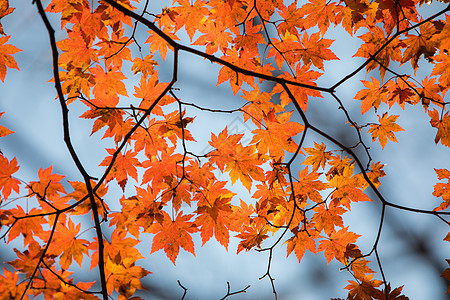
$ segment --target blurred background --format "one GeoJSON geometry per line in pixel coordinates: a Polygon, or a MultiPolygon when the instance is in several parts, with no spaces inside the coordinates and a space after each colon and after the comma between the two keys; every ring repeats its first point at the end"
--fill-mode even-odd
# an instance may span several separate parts
{"type": "MultiPolygon", "coordinates": [[[[53,172],[65,175],[69,181],[82,180],[70,157],[63,141],[60,109],[53,83],[47,82],[53,77],[48,34],[31,0],[21,1],[10,0],[10,4],[17,11],[1,20],[6,34],[11,35],[10,43],[23,50],[15,55],[21,71],[9,69],[4,83],[0,83],[0,111],[5,112],[0,123],[16,133],[0,139],[0,148],[7,158],[17,157],[20,169],[16,176],[27,182],[36,180],[38,169],[53,166],[53,172]]],[[[178,284],[177,279],[188,290],[185,299],[220,299],[226,295],[228,281],[232,292],[251,286],[245,294],[234,295],[231,299],[274,299],[270,282],[267,277],[259,280],[267,271],[268,253],[252,251],[236,255],[238,240],[231,239],[228,252],[213,239],[201,247],[201,236],[195,236],[196,256],[181,250],[174,267],[162,250],[149,256],[152,235],[144,234],[138,250],[147,258],[139,261],[142,266],[153,273],[141,280],[148,291],[137,294],[145,299],[181,299],[184,291],[178,284]]],[[[393,289],[404,284],[403,293],[412,299],[425,300],[431,299],[444,300],[449,283],[439,276],[447,266],[444,258],[450,258],[450,246],[443,240],[449,228],[437,217],[398,210],[388,207],[378,248],[384,272],[393,289]]],[[[380,191],[388,201],[405,206],[431,210],[441,202],[431,195],[437,179],[434,168],[450,168],[449,149],[434,143],[436,130],[430,126],[428,117],[420,104],[406,107],[405,111],[394,104],[389,114],[401,114],[398,122],[406,131],[396,134],[399,143],[388,143],[383,151],[378,143],[371,144],[371,137],[364,133],[364,141],[369,145],[373,161],[384,163],[387,176],[382,179],[380,191]]],[[[286,258],[286,245],[275,247],[271,270],[279,300],[346,298],[345,287],[352,278],[350,274],[339,270],[343,265],[332,261],[328,266],[322,252],[317,255],[306,253],[300,264],[294,254],[286,258]]],[[[216,86],[219,67],[195,56],[181,52],[177,95],[184,101],[208,108],[235,109],[246,103],[239,95],[233,96],[228,83],[216,86]]],[[[83,104],[73,102],[70,106],[72,140],[80,158],[90,175],[99,177],[105,169],[98,166],[106,154],[105,148],[114,146],[110,140],[100,140],[104,131],[91,135],[92,121],[76,118],[87,109],[83,104]]],[[[198,143],[189,143],[190,150],[196,153],[207,152],[211,133],[218,134],[227,126],[232,133],[244,133],[248,142],[252,127],[243,121],[239,114],[216,114],[186,107],[188,116],[197,118],[188,128],[198,143]]],[[[335,100],[324,94],[325,98],[309,99],[307,114],[311,123],[350,146],[356,142],[355,132],[346,122],[345,116],[335,100]]],[[[364,60],[352,57],[360,45],[360,39],[352,38],[339,26],[324,36],[335,40],[331,48],[340,60],[325,63],[325,74],[317,81],[318,85],[328,87],[355,69],[364,60]]],[[[381,205],[369,191],[368,195],[376,201],[353,204],[352,212],[344,215],[345,225],[361,236],[357,243],[364,253],[371,250],[379,226],[381,205]]],[[[353,99],[357,91],[363,87],[360,80],[369,78],[364,70],[337,89],[337,93],[355,122],[377,122],[376,114],[370,112],[361,117],[360,102],[353,99]]],[[[76,263],[71,266],[75,280],[96,281],[99,276],[96,269],[90,272],[87,260],[80,269],[76,263]]],[[[8,244],[0,242],[0,261],[5,262],[15,259],[13,247],[23,250],[23,243],[18,239],[8,244]]],[[[106,200],[112,210],[120,210],[119,200],[123,193],[114,181],[110,185],[106,200]]],[[[160,81],[170,81],[172,66],[169,54],[167,62],[159,59],[160,81]]],[[[253,201],[244,187],[237,183],[230,188],[239,195],[233,200],[253,201]]],[[[148,11],[156,14],[161,13],[163,7],[171,5],[171,1],[150,1],[148,11]]],[[[439,3],[421,6],[424,19],[444,7],[439,3]]],[[[312,147],[313,141],[326,143],[329,150],[337,148],[310,132],[305,147],[312,147]]],[[[66,36],[59,29],[58,17],[50,15],[59,40],[66,36]]],[[[140,25],[137,36],[143,48],[147,29],[140,25]]],[[[133,98],[133,86],[138,80],[137,76],[127,81],[128,94],[133,98]]],[[[421,67],[428,75],[430,70],[422,60],[416,79],[422,79],[421,67]]],[[[84,230],[92,227],[91,216],[82,219],[84,230]]],[[[402,73],[414,74],[408,64],[401,67],[402,73]]],[[[125,194],[129,197],[133,192],[133,184],[128,184],[125,194]]],[[[375,257],[371,256],[371,268],[378,272],[375,257]]],[[[93,236],[93,229],[82,235],[86,240],[93,236]]],[[[268,82],[260,85],[265,91],[273,88],[268,82]]],[[[105,236],[112,230],[104,224],[105,236]]],[[[274,240],[268,239],[264,246],[270,246],[274,240]]],[[[378,114],[385,112],[387,107],[381,107],[378,114]]],[[[188,39],[184,36],[183,43],[188,44],[188,39]]]]}

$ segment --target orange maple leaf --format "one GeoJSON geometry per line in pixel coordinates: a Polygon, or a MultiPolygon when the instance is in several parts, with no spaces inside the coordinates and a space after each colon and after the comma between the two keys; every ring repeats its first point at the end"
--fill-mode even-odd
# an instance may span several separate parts
{"type": "Polygon", "coordinates": [[[324,205],[320,205],[314,208],[315,214],[312,216],[311,221],[314,222],[314,225],[318,232],[324,231],[327,235],[331,235],[335,230],[335,226],[343,228],[344,226],[343,220],[341,215],[347,211],[344,208],[335,204],[331,202],[328,208],[324,205]]]}
{"type": "Polygon", "coordinates": [[[14,58],[9,54],[14,54],[18,52],[22,51],[14,46],[5,43],[9,40],[10,36],[6,36],[4,37],[0,37],[0,79],[4,82],[6,76],[7,68],[13,68],[19,70],[18,66],[14,58]]]}
{"type": "MultiPolygon", "coordinates": [[[[9,7],[9,1],[7,0],[1,0],[0,3],[0,20],[7,15],[11,14],[15,9],[16,8],[9,7]]],[[[0,33],[1,35],[5,35],[4,31],[3,30],[1,22],[0,25],[0,33]]]]}
{"type": "Polygon", "coordinates": [[[227,249],[228,249],[229,237],[229,228],[231,220],[231,215],[233,211],[230,204],[231,197],[224,197],[220,196],[216,197],[210,198],[207,205],[199,205],[195,213],[199,214],[195,221],[195,224],[201,232],[202,243],[203,245],[214,235],[217,241],[227,249]]]}
{"type": "MultiPolygon", "coordinates": [[[[450,283],[450,268],[446,268],[448,269],[445,269],[441,275],[441,277],[442,277],[449,281],[450,283]]],[[[449,286],[446,294],[450,294],[450,284],[449,286]]],[[[448,259],[446,259],[447,262],[450,266],[450,260],[448,259]]]]}
{"type": "Polygon", "coordinates": [[[321,34],[324,35],[328,28],[331,23],[336,24],[336,15],[335,10],[337,6],[335,2],[328,2],[325,0],[308,0],[309,2],[303,5],[298,13],[304,17],[304,21],[300,23],[304,29],[308,29],[317,25],[319,28],[321,34]]]}
{"type": "Polygon", "coordinates": [[[435,143],[437,144],[440,140],[443,145],[450,147],[450,116],[449,112],[446,112],[441,118],[439,115],[438,111],[435,109],[428,111],[428,113],[431,118],[430,125],[438,129],[438,131],[435,138],[435,143]]]}
{"type": "Polygon", "coordinates": [[[63,51],[59,58],[59,64],[68,71],[70,65],[84,69],[89,67],[91,61],[98,62],[97,50],[92,47],[92,41],[86,42],[83,37],[81,32],[68,30],[68,38],[61,41],[57,42],[57,46],[63,51]]]}
{"type": "Polygon", "coordinates": [[[173,221],[168,214],[164,212],[164,219],[163,223],[154,223],[150,228],[148,232],[156,234],[153,239],[152,247],[150,253],[153,253],[161,249],[164,249],[164,251],[170,260],[175,264],[175,261],[179,253],[181,247],[195,256],[194,243],[193,243],[191,234],[197,232],[198,229],[194,223],[189,221],[193,215],[184,215],[180,212],[173,221]]]}
{"type": "Polygon", "coordinates": [[[211,142],[208,143],[217,150],[214,151],[208,154],[211,162],[216,164],[222,172],[225,171],[229,172],[233,185],[238,178],[246,188],[250,191],[253,180],[262,181],[264,180],[264,176],[263,169],[258,166],[264,163],[260,156],[256,152],[256,147],[253,145],[243,147],[240,141],[244,134],[234,134],[229,136],[227,127],[216,137],[212,132],[211,142]]]}
{"type": "MultiPolygon", "coordinates": [[[[366,33],[358,36],[366,43],[360,46],[360,47],[353,57],[358,57],[369,58],[377,52],[386,42],[389,37],[385,37],[385,31],[381,28],[377,26],[368,28],[370,31],[366,33]]],[[[395,38],[386,46],[383,49],[376,57],[380,64],[372,60],[366,67],[368,73],[379,65],[381,78],[383,79],[386,73],[386,69],[389,65],[391,61],[396,61],[400,62],[402,59],[401,46],[403,45],[399,39],[395,38]]]]}
{"type": "Polygon", "coordinates": [[[256,144],[257,151],[261,154],[266,154],[268,151],[270,156],[277,157],[284,157],[284,150],[292,153],[296,151],[297,145],[292,138],[304,130],[304,126],[296,122],[290,122],[289,120],[292,112],[288,112],[277,115],[272,109],[264,119],[266,127],[265,129],[256,129],[251,132],[255,134],[252,139],[251,144],[256,144]]]}
{"type": "Polygon", "coordinates": [[[56,229],[54,233],[52,242],[49,247],[48,254],[57,256],[61,255],[59,262],[61,266],[64,270],[68,269],[72,263],[72,260],[74,260],[81,266],[83,259],[83,254],[88,255],[88,248],[87,246],[89,242],[87,240],[76,238],[79,232],[81,227],[80,223],[75,226],[75,225],[71,219],[69,219],[67,224],[57,223],[56,229]]]}
{"type": "Polygon", "coordinates": [[[26,295],[32,293],[29,288],[28,291],[25,295],[23,295],[27,286],[27,282],[19,279],[19,272],[13,271],[12,272],[5,268],[3,268],[3,272],[0,275],[0,295],[5,299],[30,299],[30,295],[26,295]]]}
{"type": "Polygon", "coordinates": [[[10,216],[6,222],[2,221],[3,225],[7,225],[11,226],[8,236],[8,243],[15,239],[21,234],[24,238],[24,245],[27,245],[39,238],[42,240],[47,240],[48,238],[49,231],[45,231],[41,225],[46,225],[49,223],[42,217],[35,217],[29,218],[25,217],[29,214],[32,215],[42,213],[42,210],[36,208],[32,208],[27,214],[20,205],[15,208],[9,210],[14,218],[10,216]],[[21,218],[19,219],[16,222],[16,218],[21,218]]]}
{"type": "Polygon", "coordinates": [[[298,229],[293,230],[294,236],[290,238],[285,242],[287,245],[287,256],[289,256],[293,250],[299,262],[301,262],[301,260],[307,249],[313,253],[317,253],[315,239],[318,236],[312,236],[310,233],[314,231],[309,229],[307,233],[305,230],[299,230],[298,229]]]}
{"type": "Polygon", "coordinates": [[[329,234],[328,237],[320,241],[318,248],[318,252],[324,251],[324,254],[328,263],[334,258],[340,262],[344,263],[345,259],[345,254],[348,244],[352,244],[356,242],[357,238],[361,236],[352,232],[348,231],[348,227],[344,227],[338,231],[334,231],[329,234]]]}
{"type": "Polygon", "coordinates": [[[347,300],[366,300],[379,299],[383,299],[384,295],[381,291],[376,288],[381,285],[382,281],[372,279],[373,275],[369,275],[364,278],[361,283],[350,280],[349,281],[350,284],[344,288],[349,290],[348,296],[347,300]]]}
{"type": "Polygon", "coordinates": [[[334,40],[321,38],[319,33],[314,33],[309,36],[306,31],[302,38],[301,44],[303,49],[297,49],[296,52],[298,52],[302,59],[305,65],[306,65],[312,62],[313,65],[321,70],[324,70],[323,60],[340,60],[329,48],[334,40]]]}
{"type": "MultiPolygon", "coordinates": [[[[121,187],[124,192],[125,187],[128,180],[128,176],[130,176],[137,181],[137,172],[136,167],[141,165],[139,161],[136,157],[137,153],[130,150],[123,154],[120,151],[117,155],[113,165],[107,177],[106,178],[107,182],[116,179],[118,183],[121,187]]],[[[110,156],[108,156],[101,162],[99,166],[109,166],[112,161],[113,155],[116,151],[116,149],[106,149],[110,156]]]]}
{"type": "Polygon", "coordinates": [[[270,236],[266,235],[267,231],[268,230],[264,227],[259,229],[256,227],[256,223],[252,223],[251,226],[246,227],[240,234],[239,234],[235,236],[241,239],[242,239],[239,244],[237,250],[237,254],[243,250],[249,251],[250,250],[256,247],[261,248],[261,243],[270,236]]]}
{"type": "Polygon", "coordinates": [[[443,210],[449,207],[450,205],[450,171],[446,169],[435,169],[436,174],[437,173],[439,181],[440,180],[446,179],[449,181],[446,183],[436,183],[434,187],[433,195],[436,197],[441,197],[444,201],[440,206],[434,209],[434,211],[438,211],[443,210]]]}
{"type": "Polygon", "coordinates": [[[192,4],[187,0],[180,0],[176,1],[182,6],[176,8],[176,14],[178,14],[174,17],[176,24],[175,31],[177,31],[184,26],[187,33],[190,38],[191,42],[194,35],[199,28],[203,25],[203,21],[205,17],[209,14],[209,10],[207,7],[207,2],[200,0],[201,1],[196,1],[192,4]]]}
{"type": "MultiPolygon", "coordinates": [[[[14,133],[14,131],[12,131],[5,127],[0,125],[0,138],[10,134],[14,133]]],[[[4,113],[5,112],[0,112],[0,119],[4,113]]]]}
{"type": "Polygon", "coordinates": [[[363,114],[370,110],[373,106],[376,112],[381,103],[381,101],[386,102],[385,98],[388,91],[384,85],[381,85],[379,81],[375,78],[371,77],[371,81],[360,80],[367,89],[362,89],[358,91],[354,98],[358,100],[362,100],[361,107],[361,114],[363,114]]]}
{"type": "Polygon", "coordinates": [[[0,153],[0,191],[2,191],[4,198],[7,199],[10,195],[12,190],[19,194],[20,188],[20,181],[17,179],[12,177],[12,175],[19,170],[19,165],[18,167],[16,158],[14,158],[10,161],[2,155],[0,153]]]}
{"type": "Polygon", "coordinates": [[[326,147],[324,143],[319,144],[315,142],[314,143],[314,148],[304,148],[304,150],[311,156],[309,156],[301,163],[307,165],[312,165],[314,171],[318,170],[319,167],[325,168],[326,162],[330,159],[332,155],[330,151],[325,151],[326,147]]]}
{"type": "Polygon", "coordinates": [[[95,76],[95,81],[96,83],[93,89],[93,93],[97,100],[99,100],[105,104],[106,106],[113,107],[117,105],[119,101],[119,97],[118,94],[125,96],[128,96],[123,80],[126,79],[122,72],[116,69],[117,68],[107,70],[107,72],[104,71],[103,68],[98,65],[88,70],[95,76]]]}
{"type": "Polygon", "coordinates": [[[374,124],[370,125],[370,129],[368,131],[372,136],[372,141],[376,141],[377,137],[383,149],[386,145],[388,139],[395,142],[398,142],[394,134],[394,132],[404,131],[405,130],[395,123],[399,116],[397,115],[392,115],[388,117],[387,113],[384,113],[382,117],[378,116],[380,124],[374,124]]]}

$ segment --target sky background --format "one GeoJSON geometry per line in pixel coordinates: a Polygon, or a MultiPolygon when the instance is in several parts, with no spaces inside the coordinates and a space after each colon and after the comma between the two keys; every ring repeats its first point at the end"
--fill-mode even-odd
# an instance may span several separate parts
{"type": "MultiPolygon", "coordinates": [[[[17,133],[0,139],[0,147],[6,158],[16,157],[21,167],[17,176],[27,182],[37,179],[37,170],[53,165],[53,172],[65,175],[68,181],[82,180],[70,158],[62,138],[61,114],[53,84],[48,82],[52,75],[50,51],[47,32],[31,1],[10,1],[10,5],[17,11],[1,20],[5,31],[12,36],[9,42],[24,51],[14,55],[21,71],[9,69],[5,83],[0,83],[0,111],[5,112],[0,123],[17,133]]],[[[252,285],[246,294],[237,295],[230,299],[273,299],[269,278],[257,279],[266,273],[268,253],[247,252],[235,256],[238,240],[231,239],[228,252],[212,239],[202,247],[200,237],[194,239],[197,256],[181,251],[175,267],[161,250],[139,263],[153,273],[144,278],[143,283],[150,291],[141,295],[149,299],[180,299],[184,291],[177,285],[177,279],[189,290],[185,299],[219,299],[226,295],[228,281],[233,291],[252,285]]],[[[403,292],[412,299],[445,299],[446,282],[439,276],[446,266],[444,258],[449,258],[450,246],[442,241],[448,231],[443,222],[434,217],[387,208],[382,237],[378,248],[387,280],[395,287],[405,284],[403,292]]],[[[397,105],[390,110],[390,114],[400,114],[399,123],[406,131],[396,134],[399,143],[389,143],[383,151],[377,144],[370,144],[370,135],[363,137],[370,146],[373,160],[385,163],[387,176],[381,180],[380,192],[392,203],[430,210],[440,203],[432,194],[437,178],[433,168],[450,168],[449,149],[433,143],[436,132],[431,126],[420,104],[402,111],[397,105]]],[[[300,265],[294,255],[286,258],[286,246],[276,246],[270,274],[274,277],[279,299],[326,299],[332,297],[347,297],[344,288],[352,277],[339,269],[342,265],[333,261],[327,266],[323,253],[316,255],[306,253],[300,265]]],[[[216,87],[218,67],[209,62],[181,52],[177,95],[184,101],[210,108],[234,109],[243,105],[243,99],[232,94],[228,82],[216,87]]],[[[98,168],[106,153],[104,148],[113,144],[100,139],[103,131],[90,137],[92,121],[77,118],[85,109],[84,105],[75,103],[70,105],[72,142],[89,174],[99,177],[105,168],[98,168]]],[[[335,39],[332,49],[341,60],[325,63],[325,74],[318,80],[318,85],[330,86],[357,67],[364,60],[352,58],[360,43],[358,38],[351,39],[340,27],[325,37],[335,39]]],[[[188,127],[198,143],[189,145],[194,152],[205,151],[211,132],[218,134],[227,125],[248,136],[250,128],[243,124],[239,115],[213,114],[187,108],[187,116],[196,116],[194,123],[188,127]]],[[[308,113],[311,123],[344,141],[355,141],[354,131],[345,124],[344,114],[337,107],[337,103],[329,97],[309,100],[308,113]]],[[[361,236],[357,243],[364,252],[370,251],[378,228],[381,207],[376,201],[371,203],[358,203],[352,207],[352,214],[345,214],[344,223],[361,236]]],[[[355,121],[360,121],[360,103],[352,98],[362,86],[360,80],[370,78],[363,70],[336,91],[355,121]]],[[[118,210],[122,191],[111,181],[107,201],[112,210],[118,210]]],[[[22,248],[22,241],[8,244],[0,242],[0,260],[5,261],[14,259],[13,247],[22,248]]],[[[169,59],[160,68],[160,81],[170,81],[171,64],[169,59]]],[[[150,1],[149,12],[160,13],[162,7],[170,4],[163,1],[150,1]]],[[[138,248],[144,256],[148,256],[151,246],[151,234],[138,248]]],[[[94,282],[99,276],[94,269],[90,274],[79,273],[77,279],[94,282]]],[[[244,201],[251,201],[244,188],[237,183],[232,188],[244,201]]],[[[442,6],[434,5],[425,7],[424,19],[442,6]]],[[[146,30],[142,26],[138,36],[142,46],[146,38],[146,30]]],[[[314,134],[309,134],[305,146],[310,147],[313,140],[320,142],[314,134]]],[[[128,95],[133,95],[133,83],[138,81],[137,77],[129,80],[128,95]]],[[[82,220],[87,228],[91,227],[90,216],[82,220]]],[[[56,17],[51,21],[55,29],[59,28],[56,17]]],[[[129,184],[125,193],[131,195],[133,187],[129,184]]],[[[87,239],[93,235],[92,229],[82,237],[87,239]]],[[[57,32],[58,39],[63,38],[65,33],[57,32]]],[[[411,73],[409,66],[401,70],[411,73]]],[[[104,225],[105,233],[112,230],[104,225]]],[[[78,271],[76,264],[72,271],[78,271]]],[[[378,272],[376,265],[371,266],[378,272]]]]}

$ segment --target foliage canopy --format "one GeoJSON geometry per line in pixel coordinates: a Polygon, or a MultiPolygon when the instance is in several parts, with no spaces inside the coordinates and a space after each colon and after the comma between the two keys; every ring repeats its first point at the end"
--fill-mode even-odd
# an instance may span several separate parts
{"type": "MultiPolygon", "coordinates": [[[[0,277],[0,299],[26,299],[41,295],[48,299],[108,299],[108,294],[123,299],[137,299],[134,292],[144,288],[140,280],[150,274],[136,262],[160,250],[175,264],[181,248],[195,255],[194,235],[200,235],[203,245],[214,238],[227,250],[231,239],[239,239],[237,252],[255,250],[269,253],[267,277],[277,298],[276,286],[271,271],[272,250],[286,244],[287,255],[295,255],[300,263],[306,252],[323,253],[328,263],[336,259],[349,274],[347,299],[407,299],[400,287],[391,287],[378,254],[386,207],[428,215],[441,220],[443,226],[449,225],[450,171],[443,166],[437,168],[433,195],[437,198],[435,208],[428,210],[396,204],[378,190],[385,175],[383,162],[373,162],[369,145],[378,143],[385,152],[404,130],[391,108],[397,106],[404,110],[415,105],[423,110],[423,117],[437,131],[433,141],[441,147],[450,147],[450,115],[445,97],[450,87],[450,6],[441,5],[441,9],[426,17],[419,12],[425,0],[312,0],[289,3],[279,0],[177,0],[160,12],[151,12],[151,1],[107,0],[33,0],[48,33],[53,65],[53,82],[62,114],[62,127],[67,148],[80,175],[80,181],[68,181],[50,167],[39,170],[35,181],[26,182],[14,176],[19,169],[19,162],[0,153],[1,235],[8,243],[18,238],[23,241],[23,249],[14,249],[18,259],[10,261],[0,277]],[[215,109],[186,102],[179,96],[183,88],[177,84],[181,52],[185,52],[220,66],[216,83],[229,85],[234,96],[239,96],[244,104],[235,110],[215,109]],[[92,121],[92,136],[111,141],[95,174],[89,174],[71,139],[69,109],[73,103],[82,103],[86,110],[77,117],[92,121]],[[186,108],[194,108],[201,112],[239,115],[252,128],[250,141],[225,127],[220,133],[210,133],[210,151],[201,154],[192,150],[196,140],[190,129],[196,125],[196,116],[188,114],[186,108]],[[354,71],[329,86],[320,86],[316,81],[327,72],[327,62],[340,59],[332,50],[333,40],[325,36],[331,27],[341,26],[349,36],[362,41],[353,56],[363,60],[354,71]],[[351,231],[345,222],[345,214],[352,214],[352,203],[374,201],[381,204],[379,228],[371,249],[359,249],[359,234],[351,231]],[[309,120],[308,103],[324,97],[323,103],[337,104],[357,140],[356,144],[348,144],[309,120]],[[360,104],[361,116],[353,117],[336,91],[353,77],[364,70],[368,74],[353,99],[360,104]],[[71,266],[85,262],[99,272],[99,282],[74,282],[71,266]],[[91,215],[96,237],[90,238],[82,230],[79,216],[91,215]],[[144,233],[152,234],[151,248],[146,254],[136,248],[144,233]],[[251,200],[243,201],[232,187],[240,184],[251,194],[251,200]],[[161,81],[158,72],[168,65],[172,68],[171,81],[161,81]],[[108,187],[117,183],[124,192],[121,198],[108,192],[108,187]],[[121,211],[113,211],[107,206],[110,201],[120,202],[121,211]],[[57,16],[61,24],[52,24],[48,18],[49,13],[57,16]],[[58,29],[66,35],[58,42],[54,35],[58,29]],[[309,147],[305,141],[311,133],[315,142],[309,147]],[[231,184],[217,177],[226,173],[231,184]],[[413,75],[398,71],[408,67],[413,75]],[[139,33],[146,28],[146,41],[139,33]],[[111,234],[104,233],[107,226],[111,227],[111,234]]],[[[20,50],[10,43],[9,31],[0,24],[0,79],[6,86],[10,69],[20,69],[15,56],[20,50]]],[[[0,19],[14,17],[14,10],[7,0],[0,0],[0,19]]],[[[0,125],[0,138],[12,134],[10,129],[0,125]]],[[[226,297],[247,291],[249,287],[232,293],[229,286],[226,297]]],[[[441,274],[450,281],[450,268],[441,274]]],[[[450,232],[443,240],[450,242],[450,232]]]]}

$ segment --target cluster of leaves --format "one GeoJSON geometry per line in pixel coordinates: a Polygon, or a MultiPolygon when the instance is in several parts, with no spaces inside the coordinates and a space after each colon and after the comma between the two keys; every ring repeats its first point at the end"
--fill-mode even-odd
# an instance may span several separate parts
{"type": "MultiPolygon", "coordinates": [[[[403,207],[388,201],[378,190],[380,179],[385,176],[382,162],[373,163],[363,136],[367,132],[385,148],[388,140],[397,142],[395,134],[403,130],[396,122],[399,116],[386,112],[378,116],[379,123],[356,124],[334,91],[350,78],[364,69],[375,76],[361,82],[366,86],[354,96],[361,102],[361,115],[382,107],[388,111],[396,103],[401,106],[421,104],[430,123],[437,131],[435,142],[450,147],[450,115],[444,97],[450,86],[450,16],[448,7],[425,19],[417,11],[424,0],[373,0],[339,1],[311,0],[286,6],[282,0],[244,0],[178,1],[158,14],[147,13],[148,1],[110,0],[47,0],[45,8],[40,0],[35,0],[36,7],[49,33],[53,59],[54,81],[63,116],[63,126],[66,145],[81,176],[82,181],[69,181],[70,191],[61,184],[65,176],[53,173],[52,168],[39,169],[37,181],[24,182],[13,176],[19,169],[17,160],[0,155],[0,188],[3,203],[0,215],[2,235],[8,243],[20,237],[27,251],[14,249],[18,258],[7,263],[14,271],[5,268],[0,278],[0,294],[2,298],[16,299],[42,295],[47,299],[98,299],[98,295],[105,299],[115,291],[121,299],[132,298],[137,289],[143,289],[140,279],[151,273],[136,264],[144,257],[135,247],[141,240],[141,233],[154,234],[149,255],[162,249],[174,264],[181,248],[196,255],[192,235],[199,233],[203,244],[214,238],[227,249],[232,236],[240,241],[236,252],[254,249],[271,252],[280,243],[287,243],[287,255],[294,254],[300,262],[306,251],[324,254],[327,261],[337,260],[350,274],[347,299],[407,299],[398,287],[392,290],[382,271],[377,249],[386,206],[434,215],[450,226],[443,216],[448,215],[450,182],[437,182],[433,195],[443,200],[434,211],[403,207]],[[177,96],[176,85],[180,51],[187,52],[220,65],[217,84],[228,82],[234,94],[242,97],[246,104],[233,111],[253,126],[251,142],[243,143],[243,134],[232,134],[226,127],[218,134],[211,133],[210,146],[214,149],[206,154],[193,153],[188,142],[196,142],[188,128],[196,119],[187,115],[185,107],[190,106],[205,111],[213,110],[184,102],[177,96]],[[68,106],[74,102],[84,103],[86,110],[79,118],[93,120],[92,134],[111,140],[116,147],[105,149],[107,153],[96,175],[87,173],[70,139],[68,106]],[[319,87],[315,81],[324,73],[324,62],[339,59],[330,48],[334,40],[323,38],[331,25],[342,26],[351,37],[359,31],[362,44],[353,56],[365,58],[360,67],[331,87],[319,87]],[[360,141],[355,145],[346,145],[309,122],[307,115],[308,101],[315,97],[327,97],[339,104],[360,141]],[[369,188],[382,205],[380,227],[372,249],[364,253],[357,245],[358,235],[345,226],[343,214],[351,212],[352,202],[371,201],[365,192],[369,188]],[[99,268],[101,291],[90,290],[93,283],[74,282],[69,269],[74,262],[80,265],[90,257],[90,269],[99,268]],[[431,73],[420,81],[409,75],[401,75],[388,66],[392,63],[402,64],[410,63],[415,72],[423,59],[432,65],[431,73]],[[233,185],[238,181],[251,193],[253,202],[238,201],[236,195],[217,174],[227,173],[233,185]],[[112,212],[107,205],[108,186],[114,182],[123,189],[120,212],[112,212]],[[173,71],[171,82],[159,82],[156,52],[164,61],[172,54],[173,71]],[[78,216],[92,214],[96,238],[83,239],[78,216]],[[53,27],[46,15],[50,13],[58,14],[67,38],[56,42],[53,27]],[[139,25],[148,28],[147,47],[141,47],[135,34],[139,25]],[[303,146],[307,132],[315,132],[319,138],[312,148],[303,146]],[[377,280],[367,258],[374,255],[382,278],[377,280]],[[190,40],[190,47],[177,42],[183,27],[190,40]],[[130,96],[129,76],[139,75],[139,82],[130,96]],[[264,80],[275,83],[271,91],[262,91],[259,86],[264,80]],[[354,148],[362,148],[367,158],[357,157],[354,148]],[[101,229],[108,224],[113,233],[107,237],[101,229]],[[278,237],[267,247],[262,247],[275,233],[278,237]],[[302,122],[292,121],[292,107],[302,122]],[[36,206],[29,210],[25,203],[36,201],[36,206]],[[327,149],[324,141],[333,145],[335,149],[327,149]]],[[[7,43],[9,38],[0,27],[0,80],[5,81],[7,68],[19,68],[12,55],[21,50],[7,43]]],[[[0,19],[12,13],[8,0],[0,0],[0,19]]],[[[450,170],[435,169],[439,180],[450,181],[450,170]]],[[[270,255],[267,273],[275,295],[276,291],[270,269],[270,255]]],[[[0,137],[11,134],[11,130],[0,126],[0,137]]],[[[450,280],[450,268],[442,275],[450,280]]]]}

